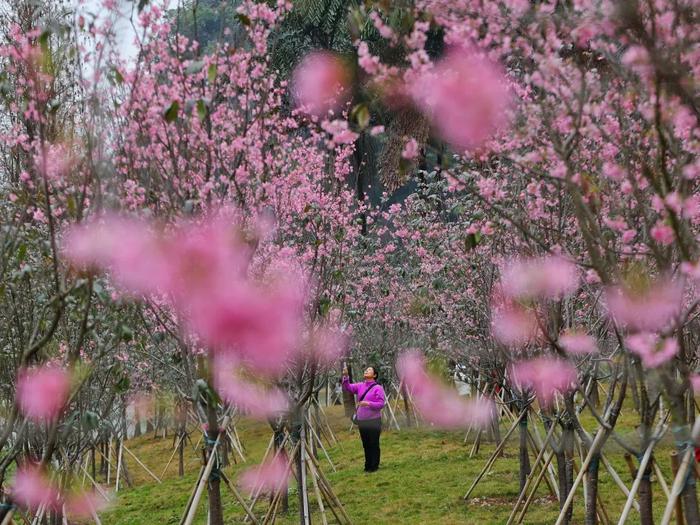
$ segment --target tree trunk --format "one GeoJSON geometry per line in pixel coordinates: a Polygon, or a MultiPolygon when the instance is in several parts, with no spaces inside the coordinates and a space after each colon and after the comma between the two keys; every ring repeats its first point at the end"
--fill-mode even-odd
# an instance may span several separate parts
{"type": "MultiPolygon", "coordinates": [[[[683,490],[680,496],[682,500],[687,524],[689,525],[700,525],[700,514],[698,510],[695,470],[692,464],[691,465],[687,481],[683,490]]],[[[695,462],[692,458],[691,461],[695,462]]]]}
{"type": "MultiPolygon", "coordinates": [[[[223,525],[223,514],[220,485],[221,481],[218,460],[216,460],[208,481],[209,525],[223,525]]],[[[213,451],[213,445],[218,437],[219,431],[215,401],[210,395],[207,399],[207,421],[208,425],[207,434],[207,442],[206,447],[208,460],[213,451]]]]}
{"type": "Polygon", "coordinates": [[[653,514],[653,495],[651,481],[651,477],[654,459],[651,458],[643,475],[638,489],[640,509],[640,521],[641,525],[653,525],[654,521],[653,514]]]}
{"type": "Polygon", "coordinates": [[[598,484],[599,475],[600,455],[596,454],[592,457],[587,470],[586,485],[587,491],[585,507],[585,525],[597,525],[597,506],[598,484]]]}
{"type": "Polygon", "coordinates": [[[531,467],[528,452],[528,447],[527,440],[528,434],[527,415],[520,420],[519,429],[520,442],[519,446],[520,482],[520,491],[522,492],[525,487],[528,477],[531,471],[531,467]]]}

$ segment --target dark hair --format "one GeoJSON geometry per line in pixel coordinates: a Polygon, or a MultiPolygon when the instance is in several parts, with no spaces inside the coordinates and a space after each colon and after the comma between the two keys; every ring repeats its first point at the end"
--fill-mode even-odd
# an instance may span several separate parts
{"type": "Polygon", "coordinates": [[[375,376],[374,380],[377,382],[379,381],[379,368],[372,364],[370,364],[366,366],[368,367],[366,368],[372,368],[374,372],[375,376]]]}

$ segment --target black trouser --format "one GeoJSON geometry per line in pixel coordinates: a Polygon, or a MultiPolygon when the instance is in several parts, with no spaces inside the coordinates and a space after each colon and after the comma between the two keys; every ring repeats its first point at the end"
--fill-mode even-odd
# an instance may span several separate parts
{"type": "Polygon", "coordinates": [[[358,420],[358,426],[364,450],[365,458],[365,471],[372,472],[378,469],[380,461],[380,448],[379,443],[381,431],[381,419],[373,419],[371,420],[358,420]]]}

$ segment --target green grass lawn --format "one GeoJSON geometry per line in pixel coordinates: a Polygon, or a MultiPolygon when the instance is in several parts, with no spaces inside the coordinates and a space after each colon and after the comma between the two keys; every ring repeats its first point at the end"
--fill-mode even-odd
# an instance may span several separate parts
{"type": "MultiPolygon", "coordinates": [[[[329,419],[341,443],[328,449],[337,471],[333,471],[322,454],[319,460],[334,489],[354,523],[388,524],[393,523],[422,524],[505,523],[518,494],[518,465],[517,434],[511,436],[504,454],[476,488],[469,502],[461,498],[495,448],[493,442],[484,442],[475,457],[469,458],[472,442],[463,445],[464,433],[434,431],[424,428],[416,430],[388,431],[382,434],[382,464],[378,473],[364,474],[362,447],[357,432],[350,433],[340,406],[329,409],[329,419]]],[[[127,458],[128,467],[135,481],[135,488],[120,490],[115,505],[101,517],[104,525],[152,524],[178,524],[199,472],[201,453],[188,446],[185,478],[178,478],[176,458],[163,477],[164,482],[158,485],[131,458],[127,458]]],[[[241,421],[238,430],[248,456],[247,462],[229,466],[224,471],[234,481],[241,471],[261,460],[271,434],[269,427],[262,423],[241,421]]],[[[154,439],[149,435],[131,441],[127,445],[159,476],[172,452],[172,439],[154,439]]],[[[549,495],[544,482],[524,521],[528,524],[549,524],[554,522],[558,513],[558,502],[549,495]]],[[[611,522],[617,523],[626,498],[601,466],[600,491],[611,522]]],[[[619,446],[609,441],[605,453],[627,486],[631,487],[632,479],[619,446]]],[[[222,483],[226,523],[240,523],[245,513],[222,483]]],[[[670,485],[670,440],[667,436],[655,455],[670,485]]],[[[290,491],[290,510],[277,521],[286,524],[298,523],[295,486],[292,480],[290,491]]],[[[654,480],[655,514],[660,519],[666,499],[658,482],[654,480]]],[[[574,523],[582,523],[583,493],[580,488],[575,501],[574,523]]],[[[200,503],[196,524],[206,524],[206,495],[200,503]]],[[[316,507],[313,489],[310,484],[309,492],[313,507],[312,523],[322,523],[316,507]]],[[[628,413],[619,428],[633,429],[634,416],[628,413]]],[[[633,510],[627,523],[639,523],[639,515],[633,510]]],[[[264,502],[255,507],[259,517],[268,503],[264,502]]],[[[627,430],[630,441],[635,444],[633,430],[627,430]]],[[[503,422],[502,431],[507,430],[507,423],[503,422]]]]}

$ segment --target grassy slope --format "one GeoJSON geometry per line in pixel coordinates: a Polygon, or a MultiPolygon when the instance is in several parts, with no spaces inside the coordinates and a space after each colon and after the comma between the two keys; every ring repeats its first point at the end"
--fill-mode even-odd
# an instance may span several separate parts
{"type": "MultiPolygon", "coordinates": [[[[324,459],[322,465],[336,492],[355,523],[441,523],[505,523],[518,493],[517,436],[512,435],[504,455],[477,487],[469,503],[462,501],[462,496],[482,467],[494,448],[494,443],[484,443],[476,457],[469,459],[470,444],[462,445],[463,434],[418,430],[384,432],[382,436],[382,467],[379,472],[367,475],[362,470],[362,450],[357,432],[350,434],[339,406],[330,409],[330,419],[342,444],[329,450],[338,472],[334,472],[324,459]]],[[[189,446],[185,478],[178,479],[176,459],[171,464],[161,486],[157,484],[129,457],[127,463],[135,481],[135,488],[121,491],[115,506],[102,517],[103,525],[178,524],[200,467],[199,456],[189,446]]],[[[269,428],[260,423],[241,422],[238,429],[249,457],[247,463],[226,467],[226,474],[233,480],[243,469],[261,459],[270,436],[269,428]]],[[[172,439],[153,439],[149,436],[133,440],[127,445],[159,476],[171,453],[172,439]]],[[[547,493],[543,482],[538,496],[524,520],[529,524],[549,524],[556,520],[558,505],[547,493]]],[[[625,498],[601,466],[600,491],[612,522],[617,523],[625,498]]],[[[619,448],[610,441],[604,451],[628,487],[633,481],[619,448]]],[[[243,512],[226,488],[222,485],[227,523],[240,523],[243,512]]],[[[670,441],[667,437],[656,456],[670,484],[670,441]]],[[[655,513],[660,519],[665,501],[659,482],[654,482],[655,513]]],[[[292,485],[289,515],[280,519],[280,523],[297,523],[295,489],[292,485]]],[[[580,488],[575,505],[574,523],[582,523],[583,494],[580,488]]],[[[206,495],[202,500],[196,524],[206,524],[206,495]]],[[[639,523],[638,514],[633,510],[627,523],[639,523]]],[[[633,418],[622,422],[624,428],[632,428],[633,418]]],[[[257,508],[259,514],[266,506],[261,504],[257,508]]],[[[314,522],[321,522],[314,513],[314,522]]],[[[315,502],[312,489],[309,496],[315,502]]]]}

